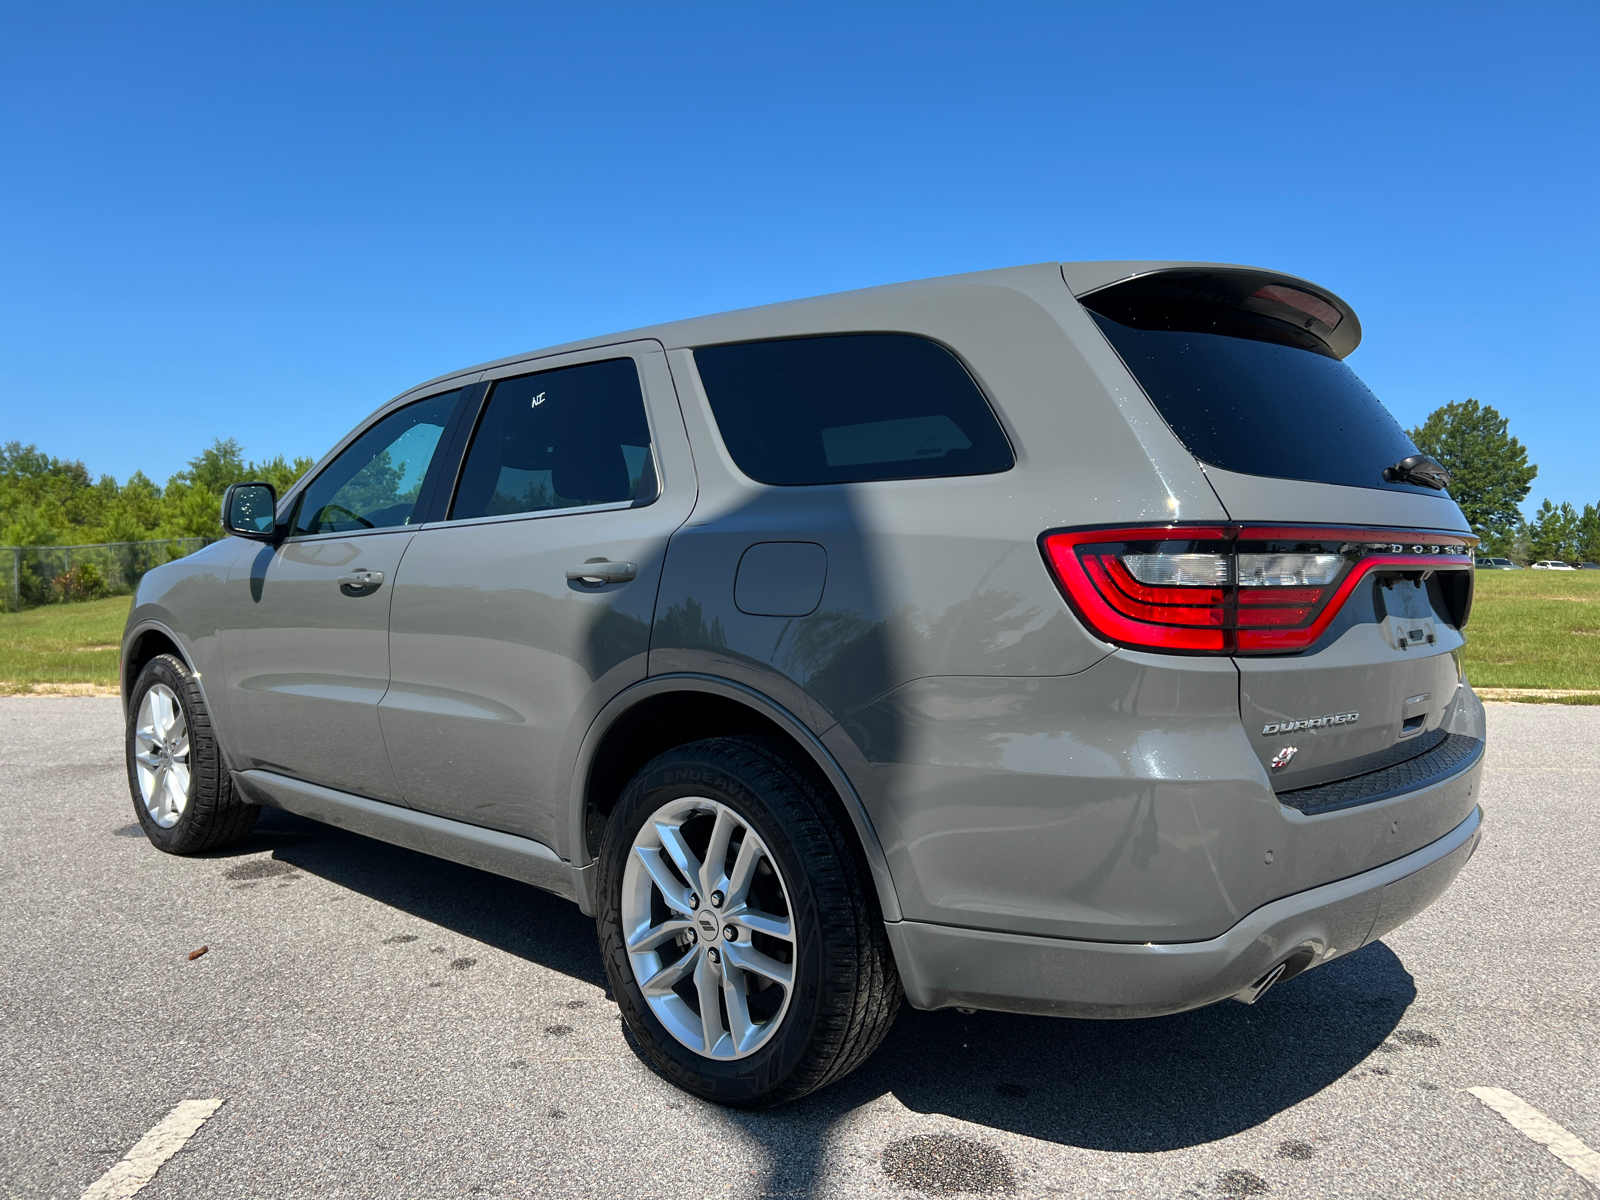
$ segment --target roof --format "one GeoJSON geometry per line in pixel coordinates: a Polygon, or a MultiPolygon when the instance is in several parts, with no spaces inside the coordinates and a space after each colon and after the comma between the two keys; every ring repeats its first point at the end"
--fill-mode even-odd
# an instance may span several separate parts
{"type": "Polygon", "coordinates": [[[654,340],[671,349],[775,337],[862,329],[863,316],[880,300],[892,308],[895,301],[913,293],[980,286],[1036,286],[1042,274],[1059,275],[1074,296],[1082,296],[1109,285],[1155,273],[1180,270],[1199,270],[1246,274],[1302,288],[1328,300],[1347,315],[1336,350],[1344,358],[1360,341],[1360,326],[1350,305],[1324,287],[1286,273],[1236,264],[1178,261],[1127,260],[1066,263],[1050,262],[938,277],[829,294],[678,320],[592,337],[516,354],[445,373],[409,389],[396,400],[480,372],[533,359],[640,340],[654,340]]]}

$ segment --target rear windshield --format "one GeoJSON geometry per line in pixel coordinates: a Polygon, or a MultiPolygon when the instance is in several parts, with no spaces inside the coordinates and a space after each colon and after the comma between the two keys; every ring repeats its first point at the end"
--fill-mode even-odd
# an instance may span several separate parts
{"type": "Polygon", "coordinates": [[[1292,326],[1257,313],[1120,301],[1113,289],[1084,298],[1092,316],[1179,439],[1201,461],[1237,473],[1438,495],[1424,486],[1386,482],[1382,472],[1418,449],[1360,377],[1315,338],[1292,326]]]}
{"type": "Polygon", "coordinates": [[[847,334],[697,347],[696,363],[723,440],[741,471],[763,484],[796,485],[974,475],[1008,470],[1015,464],[1011,448],[985,398],[962,364],[947,349],[927,339],[905,334],[847,334]]]}

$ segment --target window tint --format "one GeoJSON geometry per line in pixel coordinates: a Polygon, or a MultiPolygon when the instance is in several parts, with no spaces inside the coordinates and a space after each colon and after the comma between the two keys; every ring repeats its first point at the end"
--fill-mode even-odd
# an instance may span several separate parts
{"type": "Polygon", "coordinates": [[[354,531],[408,525],[423,481],[447,421],[460,394],[459,388],[407,406],[377,422],[342,452],[308,485],[297,504],[292,533],[299,534],[354,531]]]}
{"type": "Polygon", "coordinates": [[[1015,465],[1009,443],[975,382],[951,352],[926,339],[900,333],[826,336],[702,347],[695,351],[696,362],[724,442],[742,472],[765,484],[791,485],[971,475],[1004,471],[1015,465]]]}
{"type": "Polygon", "coordinates": [[[549,371],[496,383],[466,458],[451,518],[464,519],[614,502],[649,502],[657,493],[650,438],[637,371],[632,359],[617,359],[549,371]]]}
{"type": "Polygon", "coordinates": [[[1374,394],[1312,329],[1312,319],[1301,327],[1240,305],[1256,302],[1267,287],[1242,300],[1225,294],[1221,285],[1202,297],[1195,288],[1175,297],[1176,287],[1162,288],[1160,276],[1087,296],[1085,306],[1175,434],[1198,459],[1228,470],[1263,476],[1435,494],[1421,485],[1385,481],[1382,472],[1418,450],[1374,394]]]}

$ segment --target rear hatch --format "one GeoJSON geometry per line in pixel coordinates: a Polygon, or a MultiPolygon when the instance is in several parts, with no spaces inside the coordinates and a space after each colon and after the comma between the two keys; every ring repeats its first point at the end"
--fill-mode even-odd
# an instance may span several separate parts
{"type": "Polygon", "coordinates": [[[1420,758],[1467,752],[1451,742],[1451,719],[1461,677],[1459,654],[1472,601],[1474,539],[1458,508],[1441,491],[1442,475],[1343,360],[1360,343],[1360,324],[1343,300],[1301,280],[1249,269],[1182,269],[1139,275],[1079,297],[1178,439],[1197,457],[1231,520],[1223,525],[1059,536],[1047,548],[1064,578],[1075,571],[1090,590],[1077,598],[1078,606],[1104,604],[1130,625],[1126,645],[1233,656],[1241,674],[1241,713],[1247,732],[1281,799],[1310,813],[1360,801],[1361,789],[1339,784],[1420,758]]]}

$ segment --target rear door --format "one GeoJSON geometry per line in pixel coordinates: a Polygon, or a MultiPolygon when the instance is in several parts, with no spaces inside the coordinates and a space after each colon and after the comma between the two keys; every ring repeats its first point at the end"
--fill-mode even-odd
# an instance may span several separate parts
{"type": "Polygon", "coordinates": [[[388,630],[390,601],[401,560],[416,531],[412,521],[436,476],[435,451],[463,396],[458,388],[409,404],[375,420],[305,486],[294,503],[287,539],[240,558],[227,583],[224,666],[237,732],[234,744],[246,764],[386,801],[399,798],[378,722],[378,705],[389,679],[388,630]]]}
{"type": "Polygon", "coordinates": [[[416,808],[560,845],[567,810],[568,768],[590,721],[607,699],[645,676],[652,618],[667,541],[693,508],[696,487],[680,412],[660,344],[644,341],[492,371],[446,519],[420,530],[408,548],[393,590],[390,632],[391,683],[378,711],[402,795],[416,808]]]}

